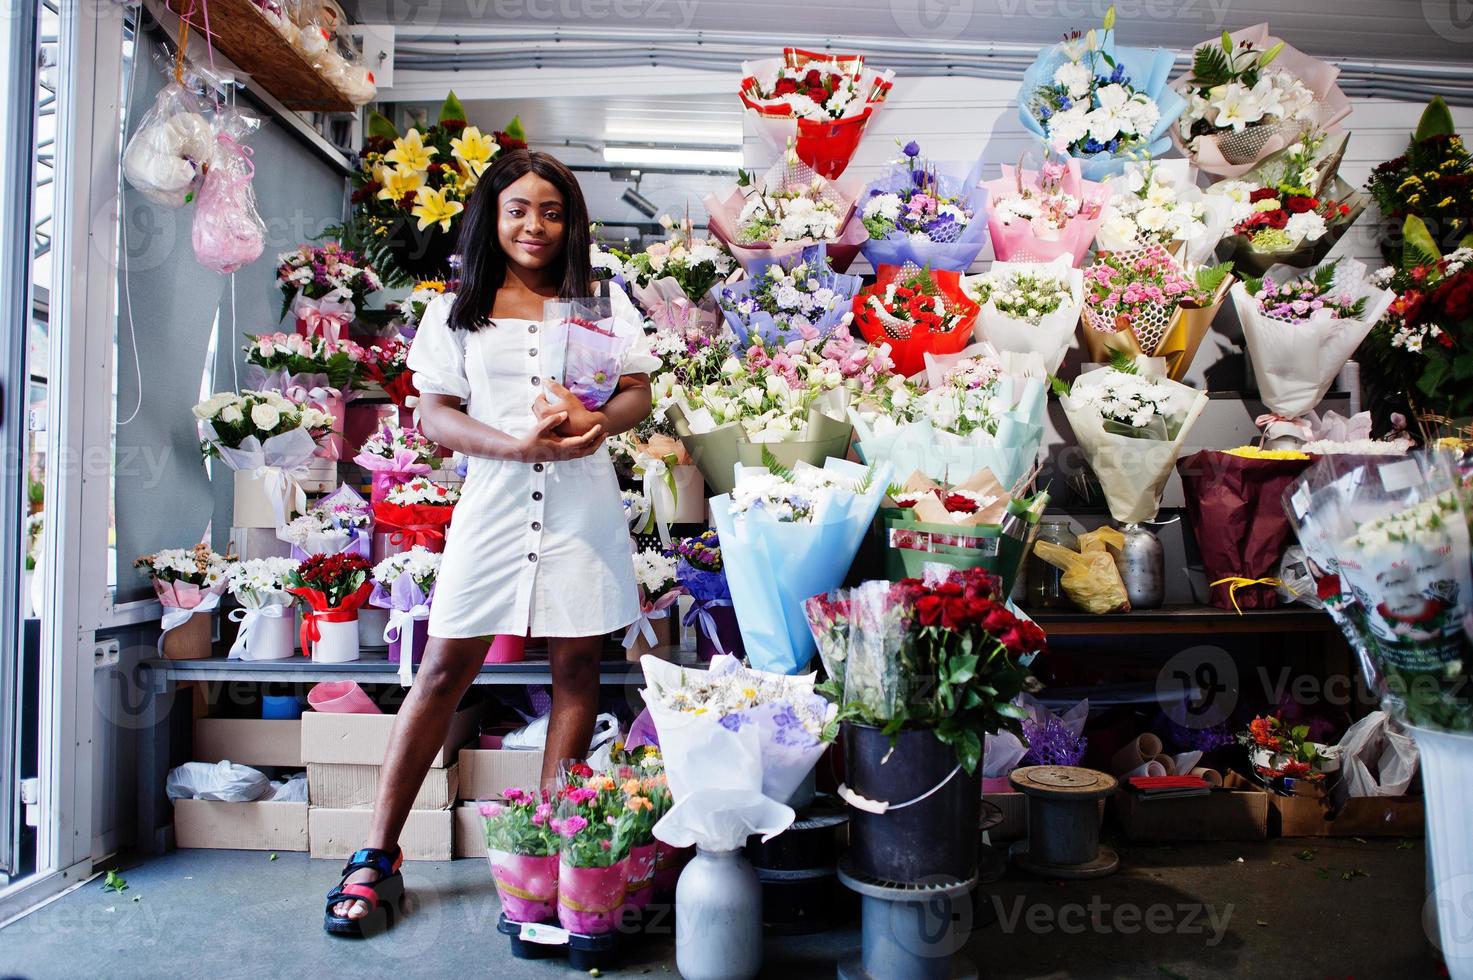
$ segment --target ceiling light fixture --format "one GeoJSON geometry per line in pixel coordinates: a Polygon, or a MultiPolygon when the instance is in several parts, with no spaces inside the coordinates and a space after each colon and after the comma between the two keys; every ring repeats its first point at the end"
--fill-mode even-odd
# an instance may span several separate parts
{"type": "Polygon", "coordinates": [[[726,167],[733,169],[741,167],[743,160],[741,147],[725,146],[621,145],[614,144],[603,147],[603,159],[608,164],[639,166],[655,166],[726,167]]]}

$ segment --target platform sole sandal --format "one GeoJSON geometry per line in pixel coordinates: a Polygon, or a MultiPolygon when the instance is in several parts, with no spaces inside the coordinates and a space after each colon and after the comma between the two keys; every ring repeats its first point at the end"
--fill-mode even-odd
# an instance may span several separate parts
{"type": "Polygon", "coordinates": [[[342,873],[343,881],[326,895],[324,930],[332,935],[354,938],[370,938],[391,928],[402,907],[405,892],[403,879],[399,869],[402,862],[402,853],[396,848],[392,853],[378,849],[366,848],[352,854],[342,873]],[[362,901],[370,907],[365,915],[355,918],[335,914],[334,906],[346,901],[362,901]],[[348,883],[346,878],[362,868],[378,871],[380,878],[371,882],[348,883]]]}

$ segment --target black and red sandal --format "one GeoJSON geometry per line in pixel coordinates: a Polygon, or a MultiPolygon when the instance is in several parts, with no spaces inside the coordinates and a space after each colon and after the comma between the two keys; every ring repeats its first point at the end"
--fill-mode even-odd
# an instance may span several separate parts
{"type": "Polygon", "coordinates": [[[360,849],[351,856],[342,873],[343,881],[327,894],[324,927],[328,934],[351,937],[365,938],[380,934],[392,926],[404,896],[404,885],[400,867],[402,863],[402,852],[397,847],[391,852],[373,848],[360,849]],[[369,905],[369,912],[362,917],[352,918],[336,915],[333,910],[338,903],[355,900],[369,905]],[[359,869],[372,869],[380,874],[379,880],[347,884],[346,879],[359,869]]]}

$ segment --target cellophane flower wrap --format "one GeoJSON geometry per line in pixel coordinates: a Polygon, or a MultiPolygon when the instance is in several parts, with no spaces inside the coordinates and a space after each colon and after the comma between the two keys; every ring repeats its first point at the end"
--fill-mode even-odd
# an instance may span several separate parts
{"type": "Polygon", "coordinates": [[[723,565],[719,537],[715,531],[707,530],[697,536],[676,541],[677,559],[676,578],[693,600],[682,624],[698,631],[697,646],[699,650],[708,647],[718,654],[743,655],[742,641],[735,617],[733,602],[723,565]]]}
{"type": "Polygon", "coordinates": [[[1230,263],[1187,270],[1163,246],[1153,243],[1135,251],[1116,253],[1101,252],[1094,263],[1084,269],[1085,303],[1080,325],[1088,358],[1095,363],[1109,363],[1114,351],[1132,358],[1140,356],[1164,359],[1167,376],[1176,381],[1184,377],[1217,312],[1226,299],[1233,284],[1230,263]]]}
{"type": "Polygon", "coordinates": [[[406,551],[392,555],[378,563],[373,570],[373,587],[368,604],[389,610],[389,618],[383,632],[383,640],[390,645],[390,662],[399,662],[401,682],[406,686],[412,683],[412,665],[423,653],[423,647],[427,639],[427,626],[441,555],[419,545],[406,551]]]}
{"type": "Polygon", "coordinates": [[[1105,206],[1096,239],[1096,250],[1113,252],[1132,251],[1155,243],[1165,248],[1187,266],[1197,266],[1209,261],[1222,238],[1231,230],[1233,204],[1219,195],[1207,195],[1195,186],[1186,160],[1173,159],[1126,163],[1121,175],[1110,183],[1115,192],[1105,206]]]}
{"type": "Polygon", "coordinates": [[[790,152],[779,158],[762,176],[749,183],[740,183],[726,193],[708,195],[704,200],[711,232],[723,242],[743,269],[750,270],[756,261],[787,257],[817,243],[825,243],[834,270],[845,273],[869,235],[855,205],[863,186],[854,181],[830,181],[818,175],[790,152]]]}
{"type": "Polygon", "coordinates": [[[674,804],[653,828],[656,838],[677,848],[694,844],[711,851],[739,848],[751,834],[761,834],[766,840],[788,828],[796,815],[786,803],[826,749],[826,732],[835,710],[814,692],[814,675],[791,676],[745,667],[735,657],[716,656],[707,670],[687,668],[646,656],[641,662],[648,685],[641,693],[654,722],[674,804]]]}
{"type": "Polygon", "coordinates": [[[973,337],[989,344],[999,352],[1038,354],[1047,373],[1056,373],[1076,336],[1075,328],[1084,304],[1084,281],[1082,272],[1072,266],[1068,256],[1060,256],[1048,263],[994,262],[986,273],[962,278],[963,292],[979,306],[973,337]]]}
{"type": "Polygon", "coordinates": [[[1160,507],[1160,497],[1185,439],[1207,403],[1207,394],[1177,382],[1109,367],[1082,373],[1061,402],[1077,441],[1101,485],[1112,517],[1123,524],[1152,521],[1160,507]]]}
{"type": "Polygon", "coordinates": [[[370,473],[372,503],[381,502],[391,487],[415,477],[428,475],[439,462],[439,446],[413,427],[406,428],[391,420],[385,420],[363,443],[353,462],[370,473]]]}
{"type": "Polygon", "coordinates": [[[1395,293],[1372,285],[1364,264],[1349,258],[1326,262],[1308,272],[1287,267],[1273,266],[1262,280],[1246,280],[1235,285],[1230,292],[1242,329],[1262,401],[1273,417],[1259,421],[1263,426],[1287,423],[1287,432],[1269,431],[1271,436],[1305,428],[1294,421],[1318,405],[1341,368],[1393,302],[1395,293]]]}
{"type": "Polygon", "coordinates": [[[1194,49],[1192,70],[1175,84],[1188,106],[1170,132],[1175,145],[1201,171],[1223,177],[1238,177],[1269,155],[1290,146],[1306,130],[1330,130],[1351,112],[1350,102],[1337,84],[1340,68],[1307,55],[1268,33],[1268,23],[1262,23],[1202,43],[1194,49]]]}
{"type": "Polygon", "coordinates": [[[1225,451],[1203,450],[1178,460],[1176,465],[1183,484],[1187,513],[1211,590],[1210,601],[1215,607],[1234,610],[1272,608],[1280,605],[1276,579],[1280,562],[1293,531],[1282,505],[1284,492],[1310,463],[1307,453],[1244,447],[1225,451]]]}
{"type": "Polygon", "coordinates": [[[313,406],[296,404],[279,392],[244,390],[239,393],[219,393],[193,407],[204,454],[218,458],[233,471],[249,473],[266,480],[266,490],[274,509],[277,526],[285,525],[291,514],[306,511],[306,497],[298,481],[306,476],[310,460],[318,453],[318,440],[327,436],[336,420],[313,406]]]}
{"type": "Polygon", "coordinates": [[[559,861],[559,836],[553,826],[556,820],[553,799],[548,791],[531,791],[511,786],[503,791],[501,802],[480,802],[478,811],[483,820],[488,859],[503,913],[509,921],[539,923],[551,921],[556,916],[559,861]]]}
{"type": "Polygon", "coordinates": [[[1083,260],[1097,232],[1105,204],[1113,193],[1109,185],[1084,180],[1078,159],[1044,161],[1035,171],[1003,164],[1001,177],[981,184],[988,194],[990,235],[995,256],[999,261],[1047,263],[1060,256],[1069,256],[1071,265],[1078,266],[1083,260]]]}
{"type": "Polygon", "coordinates": [[[872,117],[890,93],[894,71],[878,71],[865,65],[863,55],[820,53],[785,47],[781,57],[744,62],[739,97],[765,142],[776,152],[791,147],[797,157],[819,174],[832,180],[846,170],[872,117]]]}
{"type": "Polygon", "coordinates": [[[562,379],[562,384],[588,409],[595,410],[603,406],[616,391],[621,375],[651,373],[660,367],[660,360],[652,354],[644,329],[644,321],[622,289],[611,285],[606,296],[564,300],[549,300],[544,305],[544,342],[552,356],[543,362],[549,374],[562,379]]]}
{"type": "Polygon", "coordinates": [[[805,669],[815,650],[801,607],[803,598],[832,590],[842,583],[881,502],[891,469],[884,463],[868,468],[840,459],[829,458],[821,468],[802,463],[792,468],[741,468],[733,492],[712,498],[709,506],[720,541],[724,569],[739,622],[748,663],[760,670],[793,675],[805,669]]]}
{"type": "Polygon", "coordinates": [[[177,209],[195,199],[214,151],[214,133],[198,98],[181,83],[172,80],[155,95],[155,100],[128,141],[122,156],[123,176],[132,187],[160,206],[177,209]]]}
{"type": "Polygon", "coordinates": [[[391,543],[405,548],[420,545],[435,551],[443,551],[446,528],[452,519],[454,507],[461,494],[457,488],[434,482],[424,477],[416,477],[389,489],[381,501],[372,505],[376,530],[391,532],[391,543]]]}
{"type": "Polygon", "coordinates": [[[882,266],[877,270],[876,281],[858,292],[852,302],[854,325],[869,343],[889,345],[897,374],[908,376],[924,371],[926,355],[956,354],[966,347],[971,337],[979,307],[964,293],[959,273],[906,266],[882,266]]]}
{"type": "Polygon", "coordinates": [[[817,342],[848,324],[851,301],[862,285],[862,278],[835,272],[828,261],[826,245],[818,244],[779,258],[753,260],[743,281],[715,286],[710,291],[741,351],[746,349],[755,338],[770,347],[780,347],[794,341],[817,342]]]}
{"type": "Polygon", "coordinates": [[[1042,50],[1024,74],[1020,88],[1019,117],[1024,127],[1057,152],[1080,159],[1083,177],[1097,181],[1120,174],[1127,161],[1145,156],[1160,156],[1170,148],[1169,131],[1186,107],[1186,99],[1167,85],[1176,59],[1173,51],[1117,45],[1112,6],[1102,31],[1072,32],[1064,41],[1042,50]]]}
{"type": "Polygon", "coordinates": [[[563,927],[579,935],[601,935],[615,930],[627,897],[628,862],[635,831],[635,815],[625,806],[625,798],[613,776],[592,770],[585,764],[578,762],[561,774],[553,826],[559,837],[558,920],[563,927]]]}
{"type": "Polygon", "coordinates": [[[978,188],[983,160],[968,164],[943,163],[921,158],[921,147],[913,140],[902,147],[902,154],[882,177],[867,186],[858,201],[859,213],[870,238],[860,247],[872,266],[913,264],[917,266],[963,273],[968,271],[987,241],[986,192],[978,188]]]}
{"type": "Polygon", "coordinates": [[[320,500],[309,510],[276,530],[278,538],[292,544],[292,557],[300,561],[313,554],[350,553],[369,558],[374,521],[371,507],[352,486],[345,484],[320,500]]]}
{"type": "Polygon", "coordinates": [[[1047,406],[1047,391],[1041,377],[1021,377],[1005,371],[996,358],[980,354],[944,363],[930,362],[924,385],[895,377],[873,396],[849,411],[857,434],[856,450],[866,463],[887,463],[895,473],[921,472],[935,481],[954,481],[987,468],[1007,490],[1013,487],[1034,467],[1043,436],[1047,406]]]}
{"type": "Polygon", "coordinates": [[[896,731],[903,727],[929,729],[955,750],[959,766],[973,773],[981,761],[985,734],[1006,730],[1018,733],[1026,713],[1013,699],[1036,685],[1028,667],[1045,644],[1044,634],[1030,619],[1007,608],[998,577],[980,569],[948,569],[919,578],[866,582],[811,605],[814,631],[823,635],[832,660],[843,665],[820,688],[838,707],[838,717],[896,731]]]}
{"type": "Polygon", "coordinates": [[[256,207],[253,185],[254,167],[246,141],[262,124],[261,117],[229,105],[216,110],[214,121],[214,148],[193,216],[191,239],[196,260],[206,268],[222,274],[232,273],[255,261],[263,253],[266,229],[256,207]]]}
{"type": "Polygon", "coordinates": [[[659,223],[671,233],[666,241],[653,243],[640,252],[622,258],[620,264],[628,293],[658,330],[681,332],[688,330],[712,331],[719,327],[720,319],[712,290],[739,275],[737,263],[718,238],[696,236],[689,216],[675,222],[668,216],[662,216],[659,223]]]}

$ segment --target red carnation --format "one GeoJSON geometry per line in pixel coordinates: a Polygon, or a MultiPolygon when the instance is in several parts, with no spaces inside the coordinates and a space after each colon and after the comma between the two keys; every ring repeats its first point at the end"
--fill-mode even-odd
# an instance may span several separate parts
{"type": "Polygon", "coordinates": [[[1318,201],[1312,197],[1296,195],[1290,195],[1283,201],[1283,208],[1291,213],[1302,213],[1314,210],[1318,207],[1318,201]]]}
{"type": "Polygon", "coordinates": [[[1274,229],[1283,229],[1287,225],[1289,218],[1289,213],[1281,209],[1269,212],[1265,212],[1265,224],[1274,229]]]}

